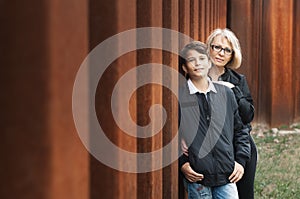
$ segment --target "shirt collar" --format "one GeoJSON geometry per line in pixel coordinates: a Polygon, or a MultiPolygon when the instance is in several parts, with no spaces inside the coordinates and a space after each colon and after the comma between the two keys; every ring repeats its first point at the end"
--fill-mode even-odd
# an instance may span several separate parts
{"type": "Polygon", "coordinates": [[[191,80],[192,79],[188,79],[188,81],[187,82],[190,93],[190,94],[194,94],[197,93],[197,92],[206,94],[211,91],[217,93],[217,92],[215,88],[215,87],[210,79],[211,78],[207,78],[208,82],[208,88],[205,92],[198,90],[191,80]]]}

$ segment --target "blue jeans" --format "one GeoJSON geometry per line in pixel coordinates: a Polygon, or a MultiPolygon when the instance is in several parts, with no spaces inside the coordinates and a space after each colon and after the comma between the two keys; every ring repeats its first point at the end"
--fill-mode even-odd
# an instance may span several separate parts
{"type": "Polygon", "coordinates": [[[184,180],[184,184],[186,189],[188,193],[188,199],[238,199],[238,193],[237,188],[235,183],[229,183],[221,186],[213,187],[207,187],[197,183],[192,183],[185,179],[184,180]]]}

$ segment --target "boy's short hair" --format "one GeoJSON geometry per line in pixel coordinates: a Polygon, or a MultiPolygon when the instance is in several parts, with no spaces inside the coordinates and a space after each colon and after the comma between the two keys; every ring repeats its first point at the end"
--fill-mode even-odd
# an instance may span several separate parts
{"type": "Polygon", "coordinates": [[[180,57],[179,64],[180,66],[185,65],[186,65],[187,52],[190,50],[194,50],[201,54],[202,54],[206,55],[210,60],[208,53],[207,45],[206,44],[199,41],[193,41],[184,46],[184,47],[180,52],[180,57]]]}

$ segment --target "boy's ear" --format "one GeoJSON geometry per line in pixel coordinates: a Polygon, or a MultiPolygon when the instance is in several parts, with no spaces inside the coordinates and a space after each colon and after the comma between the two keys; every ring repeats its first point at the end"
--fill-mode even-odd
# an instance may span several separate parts
{"type": "Polygon", "coordinates": [[[187,69],[185,64],[184,65],[183,63],[182,68],[185,73],[187,73],[187,69]]]}

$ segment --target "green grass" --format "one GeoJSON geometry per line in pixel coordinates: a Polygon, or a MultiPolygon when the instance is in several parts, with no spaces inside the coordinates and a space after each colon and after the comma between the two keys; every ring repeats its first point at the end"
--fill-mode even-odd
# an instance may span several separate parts
{"type": "Polygon", "coordinates": [[[259,155],[256,175],[255,182],[255,199],[295,199],[300,198],[300,135],[298,134],[279,136],[274,135],[269,132],[265,132],[263,138],[258,138],[254,136],[255,141],[258,149],[258,155],[259,155]]]}

